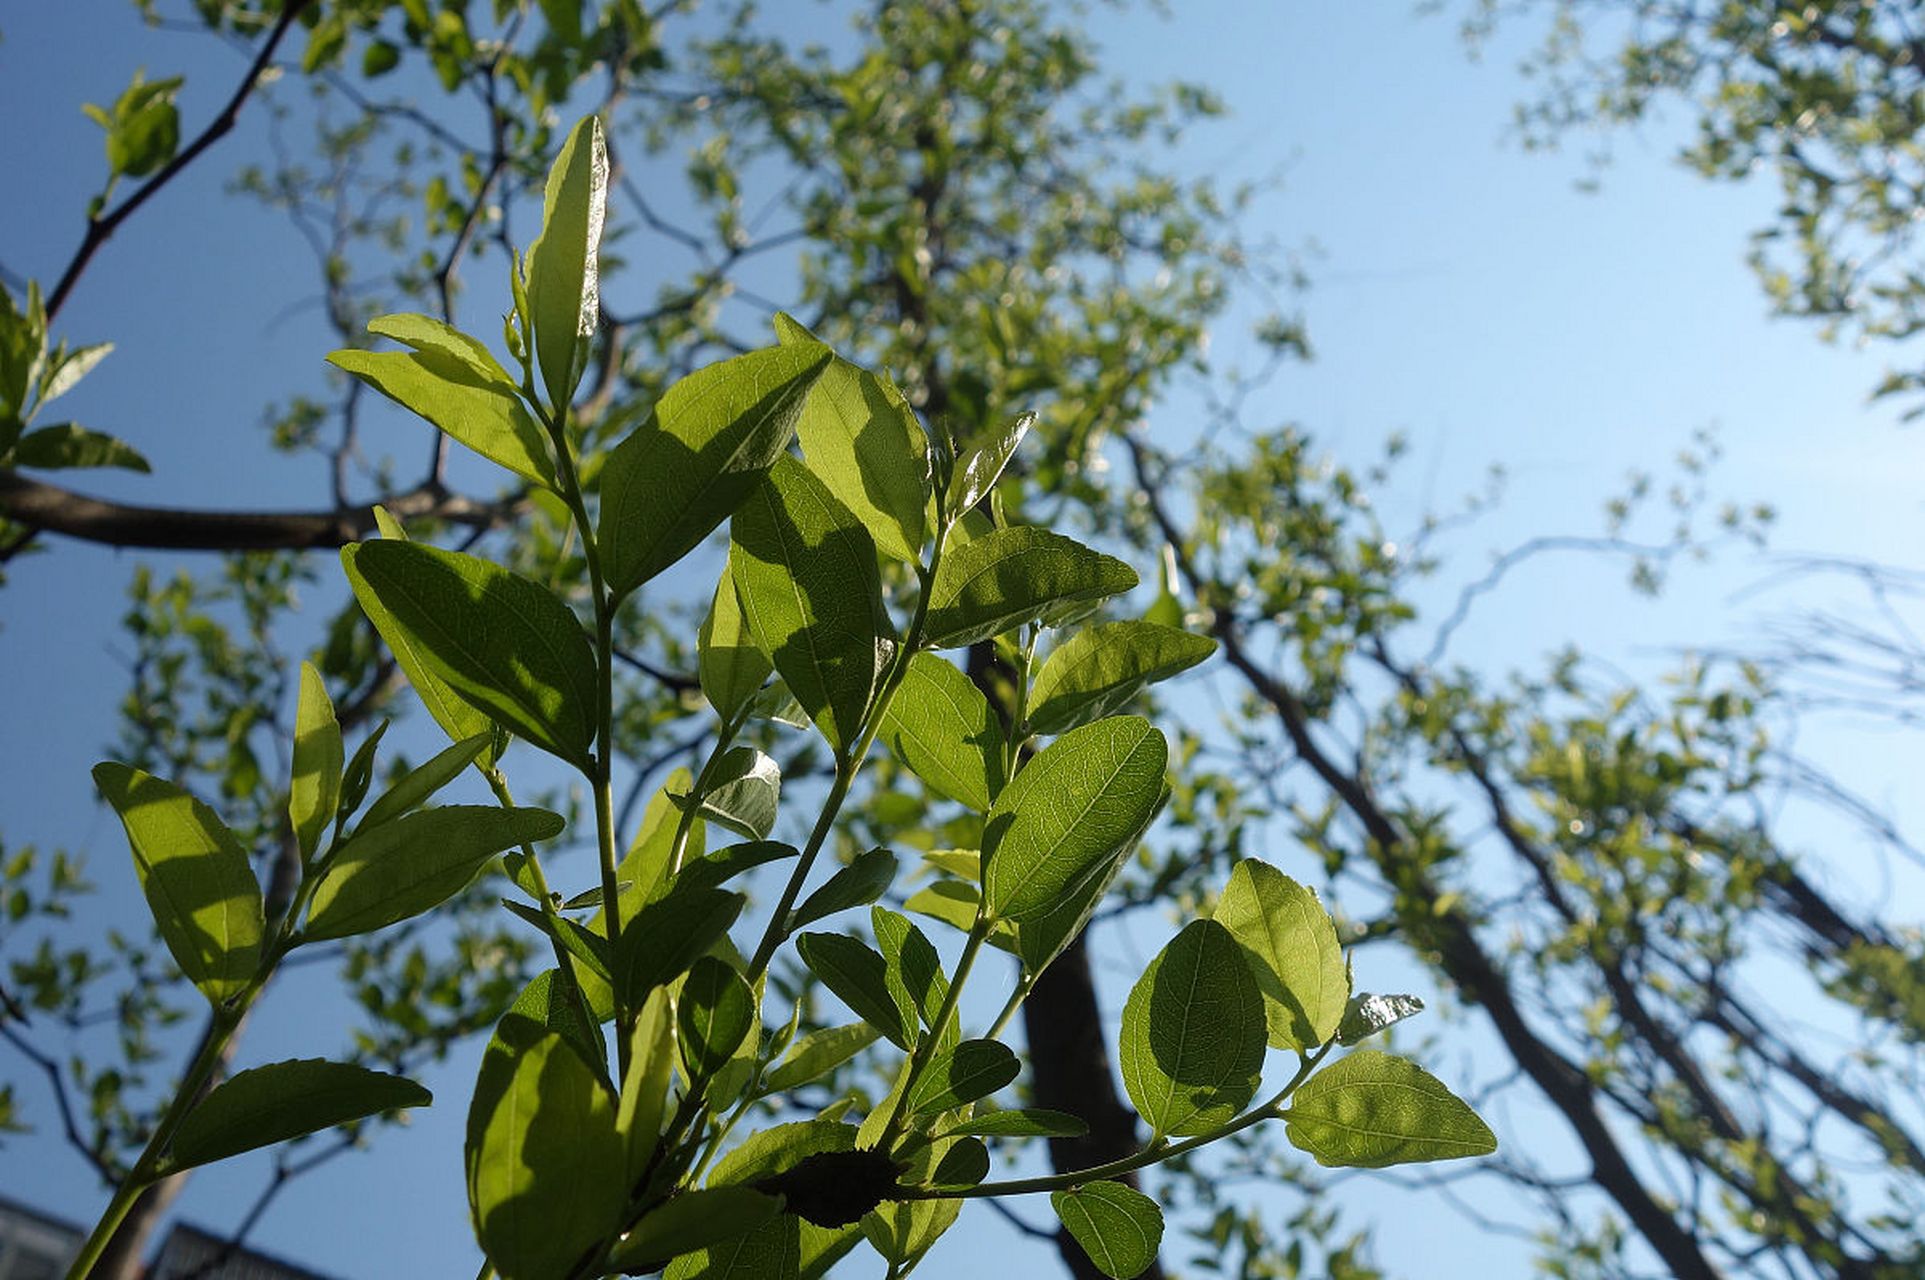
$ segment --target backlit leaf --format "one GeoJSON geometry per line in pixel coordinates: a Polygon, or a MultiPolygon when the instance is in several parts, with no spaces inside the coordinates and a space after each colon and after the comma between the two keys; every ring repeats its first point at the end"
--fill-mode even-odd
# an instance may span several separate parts
{"type": "Polygon", "coordinates": [[[319,672],[309,662],[301,665],[294,740],[292,748],[292,772],[288,802],[291,825],[303,857],[312,857],[327,826],[333,822],[338,806],[344,762],[344,747],[335,712],[319,672]]]}
{"type": "Polygon", "coordinates": [[[852,746],[890,654],[892,629],[883,610],[875,548],[867,530],[803,464],[786,457],[776,460],[764,482],[736,513],[732,526],[731,568],[750,629],[789,689],[837,752],[852,746]]]}
{"type": "Polygon", "coordinates": [[[536,357],[552,407],[562,412],[572,399],[587,338],[593,336],[599,320],[599,247],[606,214],[609,166],[600,120],[590,115],[575,125],[551,169],[545,187],[542,231],[527,252],[526,287],[536,357]]]}
{"type": "Polygon", "coordinates": [[[677,1017],[684,1060],[691,1079],[706,1079],[722,1069],[747,1037],[756,1019],[755,998],[746,980],[726,961],[707,955],[698,958],[689,970],[677,1001],[677,1017]]]}
{"type": "Polygon", "coordinates": [[[120,468],[142,473],[151,472],[150,463],[139,451],[114,436],[84,428],[74,423],[61,423],[26,432],[16,441],[10,463],[14,466],[43,469],[120,468]]]}
{"type": "Polygon", "coordinates": [[[1125,1005],[1119,1045],[1120,1069],[1131,1101],[1158,1137],[1204,1133],[1230,1120],[1252,1100],[1258,1086],[1265,1049],[1263,1003],[1237,941],[1215,920],[1196,920],[1184,928],[1152,962],[1133,989],[1125,1005]]]}
{"type": "Polygon", "coordinates": [[[1150,1267],[1157,1257],[1164,1226],[1160,1209],[1154,1200],[1119,1181],[1096,1181],[1069,1191],[1052,1192],[1050,1202],[1059,1219],[1099,1270],[1116,1280],[1132,1280],[1150,1267]]]}
{"type": "Polygon", "coordinates": [[[1012,1051],[995,1040],[963,1040],[952,1049],[937,1053],[919,1077],[910,1099],[910,1113],[920,1115],[940,1113],[992,1095],[1012,1082],[1020,1072],[1020,1063],[1012,1051]]]}
{"type": "Polygon", "coordinates": [[[798,929],[841,911],[876,902],[893,883],[898,864],[895,855],[887,849],[878,847],[860,853],[808,896],[795,910],[788,925],[789,930],[798,929]]]}
{"type": "Polygon", "coordinates": [[[1371,1050],[1358,1050],[1323,1068],[1296,1090],[1286,1111],[1288,1140],[1325,1166],[1379,1168],[1400,1164],[1488,1155],[1497,1149],[1496,1137],[1476,1113],[1437,1079],[1409,1060],[1371,1050]]]}
{"type": "Polygon", "coordinates": [[[169,1149],[175,1168],[193,1167],[395,1109],[430,1105],[432,1098],[427,1089],[405,1078],[344,1063],[311,1059],[286,1061],[242,1071],[217,1086],[190,1111],[177,1130],[169,1149]]]}
{"type": "Polygon", "coordinates": [[[1124,709],[1143,687],[1175,675],[1207,659],[1216,649],[1215,640],[1147,622],[1127,621],[1094,625],[1075,634],[1051,653],[1031,689],[1027,727],[1036,734],[1055,734],[1124,709]]]}
{"type": "Polygon", "coordinates": [[[726,752],[717,765],[711,784],[698,803],[702,817],[751,840],[765,840],[773,829],[778,809],[781,779],[779,767],[773,759],[758,749],[750,747],[737,747],[726,752]]]}
{"type": "Polygon", "coordinates": [[[753,700],[774,668],[772,662],[749,631],[743,614],[732,574],[725,570],[718,584],[711,607],[698,635],[698,673],[702,690],[716,712],[724,720],[733,719],[753,700]]]}
{"type": "Polygon", "coordinates": [[[1378,995],[1360,994],[1351,998],[1337,1033],[1338,1043],[1345,1046],[1353,1045],[1398,1022],[1422,1012],[1424,1008],[1422,1000],[1415,996],[1399,994],[1378,995]]]}
{"type": "Polygon", "coordinates": [[[546,487],[555,488],[556,479],[548,445],[540,427],[523,406],[512,383],[498,380],[458,355],[452,342],[405,352],[346,349],[330,353],[328,361],[434,425],[455,440],[509,470],[546,487]]]}
{"type": "Polygon", "coordinates": [[[491,734],[481,733],[451,745],[400,779],[371,805],[359,823],[359,829],[366,830],[413,810],[425,802],[455,778],[486,751],[492,738],[491,734]]]}
{"type": "Polygon", "coordinates": [[[804,933],[796,938],[797,951],[810,970],[849,1008],[900,1048],[912,1048],[914,1041],[912,1021],[915,1012],[899,1005],[887,982],[885,958],[857,939],[842,934],[804,933]]]}
{"type": "MultiPolygon", "coordinates": [[[[868,529],[883,553],[912,564],[919,562],[926,531],[926,512],[933,483],[928,438],[900,390],[887,379],[838,357],[830,363],[810,392],[795,429],[809,466],[868,529]]],[[[784,346],[818,342],[808,330],[786,315],[777,314],[775,327],[784,346]]]]}
{"type": "Polygon", "coordinates": [[[971,511],[990,492],[1038,416],[1032,412],[1022,414],[992,431],[987,438],[960,456],[948,495],[947,509],[952,518],[971,511]]]}
{"type": "Polygon", "coordinates": [[[931,588],[926,630],[928,643],[937,649],[964,646],[1000,635],[1039,618],[1054,607],[1069,602],[1093,602],[1133,589],[1138,575],[1127,564],[1051,531],[1031,526],[997,529],[944,555],[931,588]]]}
{"type": "Polygon", "coordinates": [[[311,940],[344,937],[372,931],[432,909],[464,889],[494,856],[523,844],[553,838],[565,827],[560,816],[541,809],[469,805],[439,807],[409,814],[356,834],[342,846],[316,886],[304,933],[311,940]]]}
{"type": "Polygon", "coordinates": [[[594,651],[573,613],[541,584],[487,561],[417,543],[384,540],[345,546],[341,556],[358,601],[401,659],[398,635],[413,659],[426,666],[464,700],[538,746],[583,769],[589,766],[598,689],[594,651]]]}
{"type": "Polygon", "coordinates": [[[102,795],[118,813],[127,835],[141,886],[163,940],[183,974],[217,1005],[240,993],[256,975],[264,927],[262,893],[243,848],[211,809],[171,783],[120,763],[97,764],[92,774],[102,795]]]}
{"type": "Polygon", "coordinates": [[[1049,913],[1091,879],[1109,873],[1118,852],[1137,840],[1156,812],[1164,786],[1168,747],[1162,734],[1141,717],[1125,716],[1102,720],[1064,735],[1037,755],[1004,790],[988,816],[984,842],[984,898],[996,918],[1020,921],[1049,913]]]}
{"type": "Polygon", "coordinates": [[[983,692],[952,663],[932,653],[918,653],[911,660],[884,718],[881,735],[895,755],[932,789],[979,812],[986,812],[1003,787],[1003,734],[983,692]]]}
{"type": "Polygon", "coordinates": [[[1253,859],[1240,862],[1233,871],[1213,916],[1241,945],[1264,1000],[1270,1045],[1280,1048],[1310,1049],[1328,1041],[1337,1031],[1349,999],[1349,979],[1333,923],[1312,891],[1265,863],[1253,859]]]}
{"type": "Polygon", "coordinates": [[[663,394],[646,420],[611,450],[601,476],[600,545],[610,589],[624,595],[683,557],[737,510],[785,451],[808,391],[831,357],[824,347],[767,348],[705,367],[678,381],[663,394]]]}

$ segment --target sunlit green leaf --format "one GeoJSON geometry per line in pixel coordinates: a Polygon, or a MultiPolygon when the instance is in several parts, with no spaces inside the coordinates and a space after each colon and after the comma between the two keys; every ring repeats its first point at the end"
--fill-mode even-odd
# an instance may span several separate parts
{"type": "Polygon", "coordinates": [[[519,845],[554,838],[565,826],[560,816],[544,810],[476,805],[439,807],[412,813],[356,834],[341,847],[315,889],[304,934],[311,940],[344,937],[372,931],[430,910],[465,888],[494,856],[519,845]]]}
{"type": "Polygon", "coordinates": [[[773,759],[758,749],[750,747],[736,747],[725,753],[717,765],[709,787],[699,800],[699,811],[704,818],[751,840],[766,840],[773,828],[778,810],[781,779],[779,767],[773,759]]]}
{"type": "Polygon", "coordinates": [[[1281,1048],[1309,1049],[1328,1041],[1336,1032],[1349,999],[1349,979],[1333,923],[1313,892],[1267,864],[1251,859],[1237,864],[1213,915],[1243,947],[1246,959],[1264,999],[1270,1045],[1281,1048]]]}
{"type": "Polygon", "coordinates": [[[609,166],[600,119],[589,115],[574,127],[550,170],[545,190],[542,230],[527,252],[526,286],[535,353],[550,403],[559,413],[570,403],[586,353],[586,339],[593,335],[599,322],[599,249],[606,214],[609,166]]]}
{"type": "Polygon", "coordinates": [[[995,1040],[965,1040],[933,1057],[917,1081],[910,1097],[910,1113],[920,1115],[940,1113],[992,1095],[1012,1082],[1020,1072],[1020,1063],[1012,1051],[995,1040]]]}
{"type": "Polygon", "coordinates": [[[1411,1061],[1372,1050],[1358,1050],[1318,1071],[1293,1093],[1286,1114],[1288,1140],[1326,1166],[1380,1168],[1394,1165],[1487,1155],[1498,1149],[1491,1129],[1441,1082],[1411,1061]]]}
{"type": "MultiPolygon", "coordinates": [[[[926,531],[926,512],[933,483],[928,439],[901,391],[885,378],[837,357],[825,370],[810,393],[795,430],[810,467],[871,532],[881,552],[912,564],[919,562],[926,531]]],[[[776,329],[784,346],[817,342],[809,331],[787,315],[777,314],[776,329]]]]}
{"type": "MultiPolygon", "coordinates": [[[[330,353],[328,361],[434,425],[455,440],[518,475],[553,489],[556,483],[553,461],[542,430],[519,400],[513,383],[477,364],[453,330],[432,340],[428,331],[391,324],[390,335],[425,344],[418,350],[401,352],[346,349],[330,353]]],[[[388,316],[384,321],[422,320],[426,317],[388,316]]]]}
{"type": "Polygon", "coordinates": [[[806,1035],[792,1046],[785,1058],[764,1077],[762,1091],[772,1095],[785,1094],[826,1074],[847,1061],[876,1040],[880,1034],[875,1025],[866,1022],[822,1029],[806,1035]]]}
{"type": "Polygon", "coordinates": [[[744,895],[707,887],[676,884],[665,896],[650,903],[622,926],[620,962],[625,966],[628,999],[639,1000],[649,989],[672,982],[725,937],[746,902],[744,895]]]}
{"type": "Polygon", "coordinates": [[[598,690],[594,652],[573,613],[542,585],[482,559],[415,543],[383,540],[346,546],[341,556],[358,601],[401,659],[398,636],[412,659],[427,667],[463,699],[538,746],[581,768],[588,768],[598,690]]]}
{"type": "Polygon", "coordinates": [[[92,774],[102,795],[117,812],[126,831],[141,886],[160,933],[181,972],[216,1004],[238,995],[256,975],[265,925],[261,890],[242,847],[211,809],[173,784],[119,763],[97,764],[92,774]]]}
{"type": "Polygon", "coordinates": [[[1094,625],[1072,636],[1050,654],[1031,690],[1027,727],[1036,734],[1055,734],[1121,710],[1148,684],[1169,678],[1207,659],[1217,647],[1214,640],[1146,622],[1128,621],[1094,625]]]}
{"type": "Polygon", "coordinates": [[[663,394],[646,420],[611,450],[601,476],[600,544],[609,587],[619,595],[628,593],[683,557],[739,508],[785,451],[808,391],[831,357],[825,348],[807,346],[760,350],[703,368],[678,381],[663,394]]]}
{"type": "Polygon", "coordinates": [[[1095,1181],[1069,1191],[1052,1192],[1050,1204],[1065,1227],[1100,1271],[1116,1280],[1132,1280],[1150,1267],[1157,1257],[1164,1226],[1161,1211],[1155,1201],[1123,1183],[1114,1181],[1095,1181]]]}
{"type": "Polygon", "coordinates": [[[1353,1045],[1398,1022],[1422,1012],[1425,1006],[1419,997],[1401,994],[1358,994],[1350,999],[1336,1035],[1338,1043],[1344,1046],[1353,1045]]]}
{"type": "Polygon", "coordinates": [[[413,810],[431,798],[485,752],[492,738],[492,734],[482,733],[453,744],[407,774],[374,801],[358,824],[358,829],[366,830],[413,810]]]}
{"type": "Polygon", "coordinates": [[[1066,602],[1094,602],[1134,588],[1138,575],[1126,564],[1061,535],[1032,526],[997,529],[944,555],[932,586],[926,626],[927,642],[934,648],[960,647],[997,636],[1042,617],[1047,610],[1066,602]]]}
{"type": "Polygon", "coordinates": [[[1106,719],[1067,733],[1042,751],[1007,786],[988,815],[984,843],[983,884],[986,906],[997,918],[1021,921],[1050,913],[1091,879],[1108,873],[1118,852],[1137,840],[1157,810],[1164,784],[1168,747],[1162,734],[1141,717],[1123,716],[1106,719]]]}
{"type": "Polygon", "coordinates": [[[344,750],[339,723],[321,676],[310,662],[301,665],[288,807],[293,832],[303,857],[312,857],[327,826],[333,822],[337,812],[344,762],[344,750]]]}
{"type": "Polygon", "coordinates": [[[42,469],[119,468],[147,474],[152,469],[146,458],[131,446],[113,436],[90,430],[69,422],[28,431],[17,439],[10,462],[14,466],[42,469]]]}
{"type": "Polygon", "coordinates": [[[939,1136],[967,1134],[988,1137],[1081,1137],[1089,1132],[1089,1125],[1079,1117],[1058,1111],[1035,1108],[1024,1108],[992,1111],[959,1121],[944,1129],[939,1136]]]}
{"type": "Polygon", "coordinates": [[[896,875],[898,860],[890,850],[878,847],[860,853],[815,890],[794,911],[787,928],[795,930],[841,911],[875,902],[888,890],[896,875]]]}
{"type": "Polygon", "coordinates": [[[740,1184],[686,1191],[647,1213],[609,1259],[614,1271],[639,1271],[752,1232],[773,1219],[781,1211],[782,1200],[740,1184]]]}
{"type": "Polygon", "coordinates": [[[894,754],[934,790],[979,812],[986,812],[1003,787],[1003,734],[983,692],[955,665],[934,654],[921,652],[912,658],[884,719],[881,734],[894,754]]]}
{"type": "Polygon", "coordinates": [[[484,1059],[468,1121],[467,1163],[470,1206],[480,1243],[505,1280],[559,1280],[573,1273],[585,1252],[615,1229],[627,1196],[625,1152],[615,1124],[614,1103],[604,1083],[566,1039],[513,1014],[504,1019],[484,1059]]]}
{"type": "Polygon", "coordinates": [[[773,670],[773,663],[752,636],[744,619],[732,574],[725,570],[718,583],[712,605],[698,635],[698,674],[702,689],[718,716],[726,720],[735,718],[754,698],[773,670]]]}
{"type": "Polygon", "coordinates": [[[1036,419],[1036,413],[1024,413],[991,431],[985,439],[959,457],[948,495],[947,510],[953,518],[971,511],[990,492],[1036,419]]]}

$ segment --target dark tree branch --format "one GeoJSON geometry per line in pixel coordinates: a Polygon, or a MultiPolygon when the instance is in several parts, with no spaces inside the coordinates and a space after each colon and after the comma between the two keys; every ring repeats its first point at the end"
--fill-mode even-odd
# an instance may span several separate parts
{"type": "MultiPolygon", "coordinates": [[[[218,551],[323,549],[338,547],[366,536],[375,528],[372,504],[320,510],[226,511],[138,506],[93,498],[8,471],[0,471],[0,516],[35,530],[117,547],[218,551]]],[[[512,518],[521,509],[526,495],[517,493],[492,501],[477,500],[426,485],[378,500],[397,518],[446,521],[478,528],[494,527],[512,518]]]]}

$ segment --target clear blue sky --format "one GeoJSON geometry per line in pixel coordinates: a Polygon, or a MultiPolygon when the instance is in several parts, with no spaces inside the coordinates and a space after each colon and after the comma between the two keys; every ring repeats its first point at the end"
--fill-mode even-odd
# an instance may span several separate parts
{"type": "MultiPolygon", "coordinates": [[[[1462,580],[1480,573],[1490,549],[1536,532],[1595,532],[1600,506],[1632,468],[1656,468],[1699,427],[1719,426],[1729,455],[1717,483],[1734,497],[1770,499],[1782,512],[1778,546],[1915,562],[1923,528],[1916,491],[1925,438],[1897,427],[1895,408],[1864,404],[1886,355],[1823,347],[1808,328],[1772,321],[1743,261],[1744,236],[1771,208],[1763,186],[1711,188],[1670,164],[1666,132],[1621,139],[1601,195],[1580,194],[1575,156],[1528,156],[1502,139],[1519,84],[1505,43],[1469,64],[1449,20],[1417,17],[1403,4],[1184,2],[1177,19],[1091,8],[1112,68],[1141,83],[1187,77],[1214,84],[1234,113],[1184,148],[1184,163],[1229,179],[1283,174],[1252,230],[1312,250],[1305,308],[1318,359],[1278,380],[1256,417],[1301,422],[1347,461],[1367,459],[1392,430],[1410,434],[1414,459],[1380,501],[1393,528],[1453,503],[1499,461],[1513,478],[1503,511],[1453,544],[1462,580]]],[[[269,454],[257,426],[263,404],[299,386],[318,391],[329,337],[312,310],[288,310],[291,277],[310,279],[301,243],[283,220],[220,196],[224,183],[265,145],[258,115],[106,248],[62,318],[61,334],[120,348],[68,403],[81,420],[130,439],[158,463],[157,477],[85,477],[79,487],[124,498],[211,506],[327,502],[316,466],[269,454]]],[[[129,569],[169,558],[68,546],[18,564],[0,600],[0,826],[10,845],[64,846],[86,854],[105,891],[94,927],[141,925],[119,829],[94,805],[86,771],[103,750],[125,682],[114,633],[129,569]]],[[[100,168],[100,136],[78,104],[112,100],[134,69],[187,76],[186,128],[210,115],[244,64],[236,53],[198,38],[145,30],[116,0],[12,7],[0,24],[0,172],[0,258],[11,271],[51,279],[69,255],[100,168]]],[[[443,1101],[408,1130],[381,1135],[378,1155],[337,1161],[267,1216],[257,1242],[344,1277],[473,1274],[458,1168],[461,1113],[474,1062],[463,1056],[429,1080],[443,1101]]],[[[1554,563],[1521,574],[1460,638],[1457,654],[1497,667],[1575,638],[1635,668],[1678,646],[1742,636],[1766,603],[1729,603],[1762,566],[1738,556],[1689,573],[1657,604],[1628,598],[1614,573],[1554,563]]],[[[1484,1238],[1432,1204],[1360,1182],[1350,1199],[1384,1222],[1376,1256],[1393,1274],[1442,1277],[1523,1273],[1523,1250],[1484,1238]]],[[[45,1098],[14,1059],[1,1068],[44,1133],[3,1148],[0,1191],[75,1218],[92,1218],[102,1194],[55,1137],[45,1098]]],[[[324,1053],[339,1045],[343,1025],[325,973],[302,973],[274,993],[243,1053],[248,1061],[324,1053]]],[[[196,1175],[182,1206],[217,1229],[245,1207],[266,1163],[252,1158],[196,1175]]],[[[994,1215],[975,1208],[923,1273],[938,1278],[979,1275],[984,1248],[1010,1240],[994,1215]]],[[[1836,748],[1876,797],[1918,771],[1915,753],[1856,750],[1842,737],[1836,748]]],[[[1112,1009],[1155,935],[1098,938],[1112,1009]]],[[[1003,1269],[1010,1275],[1057,1275],[1037,1245],[1022,1242],[1003,1269]]],[[[1186,404],[1177,396],[1157,429],[1182,432],[1186,404]]],[[[1898,918],[1917,919],[1916,896],[1895,904],[1898,918]]]]}

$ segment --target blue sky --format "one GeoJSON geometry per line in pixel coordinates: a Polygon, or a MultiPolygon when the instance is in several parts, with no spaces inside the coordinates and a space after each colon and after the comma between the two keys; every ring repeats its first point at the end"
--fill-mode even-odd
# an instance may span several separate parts
{"type": "MultiPolygon", "coordinates": [[[[1088,13],[1113,69],[1142,84],[1180,76],[1213,84],[1233,114],[1184,147],[1183,164],[1226,179],[1283,177],[1252,218],[1252,231],[1304,249],[1313,286],[1302,301],[1318,358],[1279,377],[1253,417],[1302,423],[1344,461],[1365,461],[1392,431],[1410,435],[1412,458],[1379,503],[1393,529],[1454,503],[1500,461],[1511,479],[1502,511],[1451,542],[1456,583],[1480,573],[1491,549],[1537,532],[1596,532],[1601,506],[1633,468],[1657,469],[1700,428],[1717,426],[1728,455],[1714,483],[1733,497],[1770,500],[1781,512],[1778,547],[1915,562],[1923,522],[1915,495],[1925,439],[1896,425],[1896,407],[1865,404],[1889,354],[1823,346],[1810,328],[1772,320],[1743,260],[1745,234],[1770,213],[1766,186],[1710,187],[1671,164],[1667,125],[1620,139],[1598,195],[1576,189],[1588,172],[1575,155],[1528,155],[1505,141],[1519,48],[1502,40],[1473,65],[1447,18],[1415,16],[1404,3],[1266,4],[1189,0],[1174,19],[1095,6],[1088,13]]],[[[298,386],[317,391],[331,338],[312,310],[289,310],[289,275],[310,276],[297,236],[277,217],[221,196],[225,182],[266,144],[258,115],[105,248],[60,321],[64,337],[117,342],[117,353],[67,402],[80,420],[128,438],[157,462],[157,477],[86,477],[76,487],[130,499],[214,506],[326,503],[326,481],[314,464],[271,455],[258,428],[262,405],[298,386]]],[[[117,826],[94,805],[86,771],[106,744],[125,681],[113,633],[130,567],[168,558],[64,546],[17,564],[0,602],[0,699],[10,731],[0,738],[0,827],[9,841],[85,852],[105,892],[93,926],[140,924],[117,826]]],[[[117,1],[15,7],[0,23],[0,115],[18,123],[0,135],[0,260],[12,272],[52,279],[70,252],[100,170],[100,135],[78,106],[113,99],[134,68],[189,77],[181,102],[188,130],[212,112],[244,64],[238,53],[197,38],[147,30],[117,1]]],[[[443,1102],[367,1156],[334,1163],[267,1216],[258,1242],[344,1277],[473,1273],[456,1162],[471,1059],[461,1058],[429,1080],[443,1102]]],[[[1547,562],[1517,575],[1461,636],[1455,653],[1483,665],[1521,662],[1574,638],[1635,669],[1649,669],[1679,646],[1742,637],[1777,600],[1733,600],[1766,566],[1738,555],[1683,574],[1663,601],[1631,599],[1615,571],[1547,562]]],[[[1525,1253],[1478,1236],[1432,1203],[1361,1183],[1349,1201],[1405,1229],[1380,1231],[1377,1257],[1396,1275],[1521,1274],[1525,1253]]],[[[295,974],[265,1005],[243,1055],[251,1061],[329,1052],[342,1034],[326,973],[295,974]]],[[[0,1159],[0,1191],[75,1218],[90,1216],[101,1194],[47,1128],[0,1159]]],[[[217,1227],[232,1222],[259,1182],[262,1160],[197,1174],[183,1202],[186,1214],[217,1227]]],[[[975,1209],[922,1275],[979,1275],[983,1248],[1012,1241],[994,1215],[975,1209]]],[[[1831,747],[1875,797],[1896,799],[1916,754],[1858,746],[1842,733],[1831,747]]],[[[1158,944],[1148,929],[1099,938],[1098,959],[1117,1008],[1129,974],[1158,944]]],[[[1010,1275],[1057,1275],[1048,1256],[1026,1242],[1008,1257],[1010,1275]]],[[[1194,406],[1175,394],[1156,426],[1180,435],[1194,406]]],[[[22,1104],[44,1118],[46,1097],[27,1085],[22,1104]]],[[[1919,915],[1913,896],[1894,905],[1900,919],[1919,915]]],[[[1235,334],[1226,326],[1217,353],[1235,355],[1235,334]]]]}

